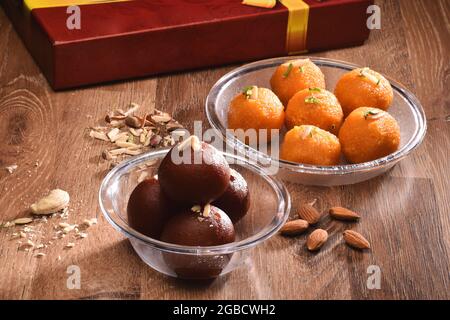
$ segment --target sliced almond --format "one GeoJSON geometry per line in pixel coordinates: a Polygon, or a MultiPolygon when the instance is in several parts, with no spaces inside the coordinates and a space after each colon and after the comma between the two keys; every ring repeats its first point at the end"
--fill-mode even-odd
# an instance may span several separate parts
{"type": "Polygon", "coordinates": [[[327,240],[328,238],[328,233],[326,230],[320,229],[316,229],[308,236],[306,245],[309,251],[316,251],[320,249],[327,240]]]}
{"type": "Polygon", "coordinates": [[[152,134],[150,131],[146,136],[146,138],[143,144],[145,146],[143,147],[147,147],[151,144],[152,134]]]}
{"type": "Polygon", "coordinates": [[[138,155],[142,153],[142,150],[141,149],[131,148],[127,148],[125,152],[125,154],[133,156],[138,155]]]}
{"type": "Polygon", "coordinates": [[[192,135],[186,139],[178,145],[178,151],[182,151],[190,147],[195,151],[199,151],[201,148],[201,143],[198,137],[194,135],[192,135]]]}
{"type": "Polygon", "coordinates": [[[139,137],[143,131],[142,129],[129,128],[130,133],[136,137],[139,137]]]}
{"type": "Polygon", "coordinates": [[[291,236],[298,235],[302,233],[308,229],[309,225],[309,224],[306,220],[299,219],[291,221],[290,221],[285,224],[280,230],[281,235],[291,236]]]}
{"type": "Polygon", "coordinates": [[[191,136],[193,137],[191,141],[191,146],[193,151],[197,152],[201,150],[201,143],[198,137],[196,136],[191,136]]]}
{"type": "Polygon", "coordinates": [[[360,219],[360,215],[355,212],[350,210],[343,207],[331,207],[329,211],[330,216],[334,218],[334,219],[346,221],[356,221],[360,219]]]}
{"type": "Polygon", "coordinates": [[[127,142],[130,138],[130,136],[128,132],[120,132],[114,139],[115,141],[113,142],[127,142]]]}
{"type": "Polygon", "coordinates": [[[141,133],[141,135],[139,137],[139,142],[142,144],[144,144],[146,139],[146,135],[145,133],[141,133]]]}
{"type": "Polygon", "coordinates": [[[300,218],[307,221],[311,225],[315,224],[320,221],[321,215],[315,208],[308,204],[303,204],[298,210],[298,214],[300,218]]]}
{"type": "Polygon", "coordinates": [[[370,68],[366,67],[361,69],[360,70],[360,76],[367,78],[368,80],[377,85],[380,83],[380,79],[377,78],[377,77],[370,73],[370,68]]]}
{"type": "Polygon", "coordinates": [[[19,218],[14,220],[13,222],[17,225],[24,225],[32,222],[33,220],[33,219],[25,217],[26,218],[19,218]]]}
{"type": "Polygon", "coordinates": [[[167,114],[164,114],[160,115],[152,115],[151,118],[154,122],[159,123],[164,123],[168,122],[173,118],[169,115],[167,114]]]}
{"type": "Polygon", "coordinates": [[[129,142],[125,142],[117,141],[115,143],[118,147],[125,148],[132,148],[136,149],[140,148],[140,146],[134,143],[129,142]]]}
{"type": "Polygon", "coordinates": [[[313,129],[313,127],[308,125],[309,126],[304,126],[302,132],[300,134],[300,138],[305,139],[310,137],[312,133],[313,129]]]}
{"type": "Polygon", "coordinates": [[[109,131],[106,135],[107,135],[111,142],[115,142],[117,139],[117,137],[120,132],[119,128],[113,128],[113,129],[109,131]]]}
{"type": "Polygon", "coordinates": [[[368,249],[370,248],[370,244],[364,236],[357,232],[352,230],[347,230],[343,232],[343,237],[346,243],[350,246],[354,248],[361,249],[368,249]]]}
{"type": "Polygon", "coordinates": [[[60,189],[56,189],[51,191],[48,195],[42,198],[37,202],[31,205],[31,210],[33,214],[40,215],[44,215],[54,213],[63,209],[67,207],[69,203],[70,199],[69,194],[65,191],[60,189]]]}
{"type": "Polygon", "coordinates": [[[210,216],[211,206],[210,204],[206,204],[204,207],[202,215],[204,216],[202,217],[208,217],[210,216]]]}
{"type": "Polygon", "coordinates": [[[103,132],[99,132],[97,131],[91,130],[89,135],[93,138],[105,141],[110,141],[110,140],[107,135],[103,132]]]}

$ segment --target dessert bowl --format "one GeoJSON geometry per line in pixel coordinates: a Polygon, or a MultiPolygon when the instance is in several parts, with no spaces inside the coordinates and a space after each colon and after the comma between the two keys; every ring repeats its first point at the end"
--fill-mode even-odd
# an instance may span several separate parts
{"type": "Polygon", "coordinates": [[[227,273],[244,264],[251,248],[265,241],[277,232],[288,218],[290,209],[290,197],[284,185],[271,176],[267,175],[260,167],[238,156],[223,153],[232,168],[239,172],[247,181],[250,193],[251,202],[249,211],[244,218],[235,225],[236,241],[228,244],[216,246],[187,246],[168,243],[148,237],[131,228],[127,220],[127,204],[131,193],[144,175],[151,177],[157,174],[160,162],[171,148],[165,148],[139,155],[121,163],[109,172],[102,182],[99,192],[99,200],[101,211],[110,224],[128,238],[139,257],[148,265],[159,272],[173,277],[203,279],[216,277],[227,273]]]}
{"type": "Polygon", "coordinates": [[[279,178],[296,183],[308,185],[330,186],[351,184],[367,180],[386,172],[421,144],[426,132],[426,124],[425,115],[421,105],[417,98],[401,84],[387,77],[391,84],[394,96],[392,104],[388,111],[397,121],[400,127],[401,140],[399,149],[388,156],[367,162],[355,164],[347,164],[343,158],[342,164],[333,166],[322,166],[296,163],[278,159],[249,146],[238,139],[231,133],[227,131],[227,118],[229,103],[245,87],[252,85],[260,87],[270,88],[270,78],[276,68],[287,61],[299,58],[308,58],[320,68],[325,76],[327,90],[333,91],[338,80],[343,74],[360,66],[345,62],[323,58],[299,56],[300,57],[291,56],[264,60],[248,64],[233,70],[219,79],[210,91],[206,100],[206,114],[211,126],[222,138],[228,146],[247,158],[266,164],[272,168],[276,166],[278,170],[277,174],[279,178]]]}

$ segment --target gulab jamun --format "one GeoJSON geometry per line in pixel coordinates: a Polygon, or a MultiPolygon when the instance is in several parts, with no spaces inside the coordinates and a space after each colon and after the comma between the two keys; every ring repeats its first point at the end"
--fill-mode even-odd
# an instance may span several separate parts
{"type": "MultiPolygon", "coordinates": [[[[228,112],[228,128],[234,130],[241,129],[246,132],[249,129],[256,129],[255,139],[256,137],[260,142],[260,134],[259,130],[263,129],[267,130],[267,142],[270,142],[272,133],[277,134],[284,124],[284,106],[275,94],[270,90],[266,88],[259,88],[256,86],[251,86],[246,88],[231,101],[228,112]]],[[[247,139],[245,142],[250,143],[247,139]]]]}
{"type": "Polygon", "coordinates": [[[400,142],[400,130],[396,120],[387,112],[377,108],[361,107],[354,110],[345,120],[339,132],[339,137],[342,147],[343,154],[348,161],[352,163],[361,163],[377,159],[388,155],[394,152],[398,149],[400,142]]]}
{"type": "Polygon", "coordinates": [[[161,163],[158,172],[158,176],[161,187],[167,196],[171,199],[181,204],[187,205],[198,204],[206,204],[215,200],[228,188],[230,176],[230,169],[226,160],[220,152],[210,144],[204,142],[200,142],[197,137],[192,136],[179,144],[175,145],[164,158],[161,163]],[[178,155],[180,157],[175,160],[178,155]]]}
{"type": "Polygon", "coordinates": [[[307,88],[296,93],[290,100],[287,106],[286,113],[286,125],[288,129],[292,129],[294,126],[307,125],[313,125],[337,135],[344,118],[342,109],[336,97],[330,92],[324,89],[316,88],[307,88]]]}
{"type": "Polygon", "coordinates": [[[274,92],[285,106],[286,106],[291,98],[299,91],[308,88],[318,88],[325,89],[325,80],[324,75],[318,66],[317,66],[309,59],[298,59],[288,61],[277,67],[270,80],[271,87],[274,92]]]}
{"type": "Polygon", "coordinates": [[[168,198],[165,196],[160,187],[159,181],[154,178],[150,178],[143,181],[137,185],[131,194],[127,206],[127,210],[128,222],[131,227],[141,233],[152,238],[158,239],[167,220],[176,209],[168,198]]]}
{"type": "Polygon", "coordinates": [[[355,109],[364,106],[387,110],[391,104],[393,99],[393,90],[388,80],[383,76],[377,72],[367,68],[358,68],[344,74],[337,82],[334,92],[342,107],[345,116],[349,115],[355,109]]]}
{"type": "Polygon", "coordinates": [[[308,125],[302,125],[300,126],[296,126],[287,132],[281,146],[280,155],[281,159],[293,162],[308,164],[328,166],[339,164],[341,149],[340,142],[336,136],[329,132],[314,126],[308,125]]]}
{"type": "Polygon", "coordinates": [[[250,196],[248,186],[246,181],[238,171],[231,169],[230,179],[229,186],[223,194],[216,200],[212,204],[217,207],[225,211],[232,221],[234,223],[236,223],[245,216],[249,209],[250,205],[250,196]]]}
{"type": "MultiPolygon", "coordinates": [[[[203,207],[199,205],[194,206],[175,215],[166,223],[161,236],[161,241],[169,243],[187,246],[213,246],[227,244],[235,241],[235,233],[233,224],[229,217],[220,209],[208,204],[203,207]]],[[[167,264],[175,273],[178,277],[192,279],[204,279],[217,277],[226,266],[231,258],[231,254],[219,255],[194,255],[174,253],[167,252],[163,254],[164,259],[167,264]]]]}

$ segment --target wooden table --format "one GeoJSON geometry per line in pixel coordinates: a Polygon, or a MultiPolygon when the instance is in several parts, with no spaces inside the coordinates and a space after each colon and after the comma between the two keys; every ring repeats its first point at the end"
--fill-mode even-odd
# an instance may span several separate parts
{"type": "MultiPolygon", "coordinates": [[[[331,239],[318,254],[311,254],[305,248],[305,236],[291,239],[275,236],[254,250],[247,266],[209,283],[195,284],[165,277],[145,265],[133,251],[128,241],[111,227],[100,214],[96,193],[108,167],[100,155],[103,144],[88,137],[86,128],[100,119],[109,111],[135,102],[147,107],[152,106],[170,112],[188,126],[200,118],[208,126],[203,109],[206,95],[214,82],[234,66],[149,78],[56,93],[51,90],[1,9],[0,18],[0,220],[7,221],[26,215],[28,206],[49,190],[57,187],[67,190],[71,195],[70,223],[97,216],[100,222],[90,229],[88,238],[78,241],[73,249],[64,249],[65,242],[59,241],[45,250],[46,257],[37,258],[30,252],[18,251],[17,240],[10,240],[11,229],[1,229],[0,234],[0,298],[17,299],[95,299],[110,298],[143,299],[239,299],[243,298],[292,299],[389,299],[450,298],[450,223],[449,160],[450,156],[449,61],[449,38],[450,1],[379,1],[382,11],[382,29],[371,33],[370,39],[364,46],[320,53],[316,55],[367,65],[400,81],[417,95],[426,110],[428,129],[427,135],[421,147],[384,176],[356,185],[327,188],[288,185],[295,209],[301,201],[317,200],[317,208],[324,211],[332,205],[346,206],[364,214],[361,222],[350,226],[324,219],[320,226],[329,230],[331,239]],[[371,241],[372,249],[366,252],[357,252],[342,244],[341,234],[347,226],[359,231],[371,241]],[[81,289],[69,290],[66,285],[67,267],[75,264],[81,269],[81,289]],[[379,266],[381,273],[381,289],[367,289],[367,268],[371,265],[379,266]],[[3,167],[17,163],[18,169],[10,175],[3,167]]],[[[52,222],[38,227],[43,231],[51,231],[52,222]]]]}

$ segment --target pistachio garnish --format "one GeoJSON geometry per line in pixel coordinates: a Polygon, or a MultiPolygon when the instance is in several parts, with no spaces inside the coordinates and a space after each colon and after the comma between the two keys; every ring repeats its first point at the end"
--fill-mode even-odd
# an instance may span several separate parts
{"type": "Polygon", "coordinates": [[[368,118],[373,119],[375,119],[382,115],[379,111],[373,110],[369,110],[364,113],[364,117],[367,121],[368,118]],[[379,116],[375,118],[374,116],[378,116],[377,115],[379,116]]]}
{"type": "Polygon", "coordinates": [[[317,97],[311,96],[307,97],[306,97],[304,101],[305,103],[312,104],[316,104],[320,103],[320,101],[317,97]]]}
{"type": "Polygon", "coordinates": [[[283,78],[287,78],[292,70],[293,68],[293,63],[289,63],[287,69],[283,74],[283,78]]]}
{"type": "Polygon", "coordinates": [[[243,92],[243,94],[247,99],[251,99],[250,98],[252,94],[252,92],[253,86],[248,86],[244,88],[242,94],[243,92]]]}

